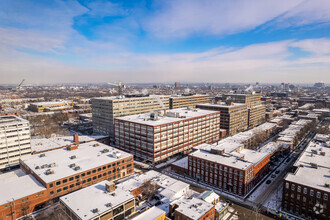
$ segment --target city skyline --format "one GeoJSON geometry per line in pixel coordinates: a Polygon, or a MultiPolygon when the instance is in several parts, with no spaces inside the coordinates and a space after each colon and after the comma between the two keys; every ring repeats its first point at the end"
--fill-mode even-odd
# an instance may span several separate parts
{"type": "Polygon", "coordinates": [[[210,1],[178,1],[54,1],[50,4],[37,1],[1,1],[0,6],[0,74],[1,83],[18,83],[24,77],[28,82],[43,83],[60,83],[64,82],[93,83],[116,81],[120,80],[127,83],[182,81],[194,82],[235,83],[247,82],[274,83],[288,82],[293,83],[313,83],[319,81],[329,83],[330,61],[330,4],[323,0],[309,1],[299,0],[289,1],[210,1]]]}

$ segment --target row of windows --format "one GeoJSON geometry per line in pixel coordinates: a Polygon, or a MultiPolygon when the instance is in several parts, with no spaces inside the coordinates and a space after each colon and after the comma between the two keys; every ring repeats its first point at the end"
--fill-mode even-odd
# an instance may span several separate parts
{"type": "MultiPolygon", "coordinates": [[[[291,190],[294,191],[295,191],[296,189],[297,193],[301,193],[302,189],[302,187],[298,185],[296,188],[295,184],[291,184],[291,190]]],[[[318,191],[316,191],[316,196],[317,198],[321,198],[321,195],[322,193],[318,191]]],[[[303,187],[303,194],[308,194],[308,189],[305,187],[303,187]]],[[[309,195],[312,196],[314,196],[314,192],[315,193],[313,189],[310,189],[309,191],[309,195]]],[[[323,199],[326,200],[328,200],[328,194],[324,193],[323,195],[323,199]]],[[[290,188],[288,181],[285,186],[287,190],[288,189],[290,188]]]]}

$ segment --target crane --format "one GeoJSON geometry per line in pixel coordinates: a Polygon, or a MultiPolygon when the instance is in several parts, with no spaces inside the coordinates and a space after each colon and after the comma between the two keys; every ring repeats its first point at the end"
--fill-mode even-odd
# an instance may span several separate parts
{"type": "Polygon", "coordinates": [[[19,85],[17,87],[18,89],[21,88],[21,87],[23,84],[25,80],[24,78],[19,85]]]}
{"type": "Polygon", "coordinates": [[[120,80],[118,83],[114,83],[110,82],[106,84],[116,86],[118,87],[118,91],[119,95],[122,95],[123,88],[125,88],[125,86],[120,80]]]}

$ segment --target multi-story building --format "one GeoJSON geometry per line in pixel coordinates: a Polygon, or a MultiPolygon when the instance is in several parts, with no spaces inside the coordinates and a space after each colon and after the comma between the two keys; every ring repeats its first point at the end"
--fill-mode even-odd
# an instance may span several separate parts
{"type": "Polygon", "coordinates": [[[211,143],[219,140],[220,120],[220,112],[196,109],[181,108],[183,109],[175,109],[168,111],[166,115],[162,115],[155,112],[150,114],[134,115],[115,118],[115,132],[116,146],[126,151],[131,153],[140,158],[153,162],[159,162],[179,153],[186,153],[190,151],[192,147],[196,146],[202,143],[211,143]]]}
{"type": "Polygon", "coordinates": [[[13,188],[7,181],[0,181],[1,191],[13,193],[1,193],[0,205],[1,215],[5,216],[9,215],[18,218],[31,212],[48,201],[56,198],[71,192],[88,186],[104,180],[114,181],[130,175],[134,173],[134,168],[133,155],[98,142],[94,141],[78,145],[29,156],[20,159],[20,166],[23,172],[15,183],[18,182],[22,185],[13,188]],[[26,210],[22,210],[22,205],[26,206],[26,210]]]}
{"type": "Polygon", "coordinates": [[[182,108],[187,107],[191,107],[195,108],[197,104],[209,103],[210,99],[209,95],[205,94],[196,94],[191,93],[187,94],[177,95],[172,95],[169,100],[170,108],[171,109],[182,108]]]}
{"type": "MultiPolygon", "coordinates": [[[[299,217],[303,219],[330,219],[330,203],[329,197],[330,193],[329,176],[330,169],[329,162],[330,149],[327,143],[322,143],[313,139],[294,164],[295,172],[293,173],[289,173],[285,176],[283,185],[282,204],[282,210],[288,213],[299,217]]],[[[328,141],[330,139],[328,135],[328,141]]]]}
{"type": "Polygon", "coordinates": [[[254,93],[235,94],[237,93],[231,94],[226,94],[222,96],[223,101],[226,102],[230,101],[236,103],[245,103],[248,110],[248,124],[247,122],[248,127],[253,127],[258,125],[264,122],[265,121],[266,113],[266,109],[264,105],[262,105],[261,100],[261,95],[260,93],[256,93],[252,92],[254,93]]]}
{"type": "Polygon", "coordinates": [[[122,116],[138,114],[153,111],[161,110],[165,110],[169,109],[169,96],[147,95],[127,95],[125,96],[101,97],[92,99],[93,127],[93,132],[99,134],[105,135],[109,135],[113,140],[114,136],[114,118],[122,116]]]}
{"type": "Polygon", "coordinates": [[[10,166],[14,166],[19,164],[19,159],[24,156],[31,155],[31,146],[30,127],[28,121],[16,116],[4,116],[0,118],[0,170],[10,166]]]}
{"type": "Polygon", "coordinates": [[[209,103],[205,104],[198,104],[197,107],[198,108],[206,110],[220,111],[220,125],[221,129],[225,129],[227,134],[229,136],[245,130],[248,128],[248,112],[247,108],[245,104],[228,102],[227,103],[213,104],[209,103]]]}
{"type": "Polygon", "coordinates": [[[72,219],[82,220],[107,219],[125,219],[133,213],[135,212],[135,197],[130,193],[126,191],[116,187],[112,181],[105,180],[100,182],[64,196],[60,197],[60,203],[64,205],[64,210],[68,216],[72,219]],[[85,199],[88,198],[88,201],[85,199]]]}
{"type": "Polygon", "coordinates": [[[40,102],[36,103],[31,103],[28,108],[32,111],[35,112],[53,111],[55,111],[64,110],[72,108],[67,102],[40,102]]]}

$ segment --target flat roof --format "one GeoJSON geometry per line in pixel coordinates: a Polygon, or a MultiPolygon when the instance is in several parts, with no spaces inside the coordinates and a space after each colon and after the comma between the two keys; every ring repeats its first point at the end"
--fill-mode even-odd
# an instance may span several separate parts
{"type": "Polygon", "coordinates": [[[134,220],[143,220],[152,219],[156,219],[160,216],[166,213],[166,212],[159,208],[155,206],[151,207],[153,208],[150,208],[144,212],[133,218],[131,219],[134,220]]]}
{"type": "Polygon", "coordinates": [[[190,198],[192,199],[186,198],[181,198],[177,200],[176,200],[170,204],[175,204],[179,206],[175,209],[175,210],[194,220],[198,220],[199,219],[203,216],[210,210],[215,206],[203,200],[196,198],[190,198]]]}
{"type": "Polygon", "coordinates": [[[50,102],[42,102],[30,103],[33,105],[39,105],[37,106],[42,105],[40,106],[47,105],[56,105],[61,104],[66,105],[67,103],[67,101],[54,101],[50,102]]]}
{"type": "Polygon", "coordinates": [[[69,194],[61,197],[60,200],[63,203],[73,211],[79,218],[84,219],[90,219],[100,215],[105,212],[114,208],[117,206],[134,199],[134,196],[130,193],[119,188],[116,188],[114,192],[107,192],[105,188],[105,184],[111,184],[111,182],[105,180],[100,182],[69,194]],[[93,213],[92,209],[98,209],[98,212],[93,213]],[[108,208],[107,204],[111,204],[108,208]]]}
{"type": "Polygon", "coordinates": [[[188,119],[192,119],[197,117],[204,116],[215,113],[218,113],[218,111],[203,110],[199,109],[177,108],[179,109],[172,109],[167,111],[167,115],[163,115],[158,115],[158,120],[151,120],[150,117],[150,113],[131,115],[121,117],[117,117],[116,119],[142,124],[153,126],[156,126],[164,124],[177,122],[182,121],[188,119]],[[169,113],[170,115],[170,112],[178,114],[180,114],[180,117],[172,117],[168,116],[169,113]]]}
{"type": "Polygon", "coordinates": [[[202,104],[198,104],[198,106],[207,106],[226,108],[236,107],[238,106],[247,105],[244,103],[236,103],[232,102],[231,105],[227,105],[225,102],[221,102],[220,104],[206,103],[202,104]]]}
{"type": "Polygon", "coordinates": [[[251,166],[254,164],[250,162],[243,160],[239,160],[238,157],[232,155],[226,154],[222,155],[216,154],[206,151],[205,151],[198,150],[188,155],[195,157],[200,158],[207,160],[217,163],[221,164],[238,169],[242,170],[246,170],[251,166]]]}
{"type": "Polygon", "coordinates": [[[188,157],[185,157],[183,158],[172,163],[172,164],[177,166],[180,167],[185,168],[183,169],[188,169],[188,157]]]}
{"type": "Polygon", "coordinates": [[[30,174],[31,175],[27,175],[21,170],[18,171],[14,171],[3,174],[0,175],[0,206],[9,202],[13,202],[13,200],[17,200],[36,193],[46,190],[46,188],[30,174]]]}
{"type": "MultiPolygon", "coordinates": [[[[62,137],[40,138],[36,139],[31,139],[31,146],[32,152],[37,152],[46,150],[50,150],[56,148],[74,144],[73,140],[73,136],[64,136],[62,137]]],[[[91,141],[97,139],[107,137],[105,136],[90,136],[84,135],[82,136],[78,136],[79,143],[80,142],[91,141]]]]}
{"type": "Polygon", "coordinates": [[[16,123],[15,124],[19,122],[28,122],[28,121],[22,118],[15,115],[11,115],[7,116],[0,116],[0,125],[4,125],[12,123],[16,123]]]}
{"type": "Polygon", "coordinates": [[[91,99],[104,100],[117,100],[132,99],[138,99],[149,98],[164,97],[170,97],[167,95],[150,95],[139,97],[125,97],[124,95],[122,96],[116,96],[100,97],[95,97],[91,99]]]}
{"type": "Polygon", "coordinates": [[[20,160],[25,164],[37,175],[46,183],[52,182],[57,180],[63,178],[82,172],[113,162],[117,161],[132,155],[123,151],[95,141],[86,143],[80,144],[77,149],[71,151],[64,148],[37,154],[25,157],[20,160]],[[80,170],[76,171],[68,166],[71,164],[75,164],[76,166],[80,166],[80,170]],[[46,168],[42,169],[41,166],[46,164],[47,165],[51,164],[56,163],[55,167],[46,168]],[[49,169],[54,170],[54,174],[47,175],[45,171],[49,169]],[[113,154],[117,153],[121,155],[121,158],[119,159],[113,154]],[[104,149],[110,150],[107,152],[103,153],[104,149]],[[74,159],[70,158],[72,155],[77,157],[74,159]],[[44,154],[44,157],[40,157],[40,154],[44,154]]]}

